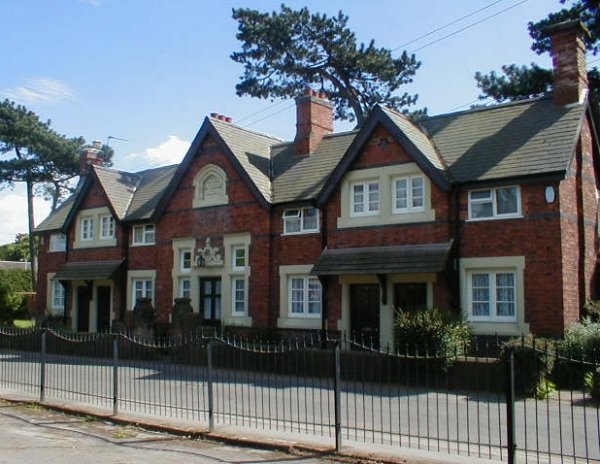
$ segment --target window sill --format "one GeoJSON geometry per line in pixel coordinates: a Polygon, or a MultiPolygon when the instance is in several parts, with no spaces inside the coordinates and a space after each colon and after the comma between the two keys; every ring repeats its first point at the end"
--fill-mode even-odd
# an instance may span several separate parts
{"type": "Polygon", "coordinates": [[[135,247],[152,246],[156,244],[154,243],[135,243],[130,245],[132,246],[130,247],[135,247]]]}
{"type": "Polygon", "coordinates": [[[289,236],[308,235],[316,235],[320,233],[320,230],[309,230],[311,231],[293,232],[286,232],[282,233],[281,236],[289,236]]]}
{"type": "Polygon", "coordinates": [[[500,216],[481,218],[470,218],[466,220],[467,223],[472,222],[479,222],[492,221],[505,220],[518,219],[522,219],[524,216],[521,214],[517,215],[514,215],[500,216]]]}

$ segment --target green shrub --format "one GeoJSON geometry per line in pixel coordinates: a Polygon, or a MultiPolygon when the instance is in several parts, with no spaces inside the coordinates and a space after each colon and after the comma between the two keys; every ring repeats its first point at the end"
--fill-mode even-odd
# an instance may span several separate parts
{"type": "Polygon", "coordinates": [[[25,297],[17,292],[26,292],[31,291],[31,275],[30,271],[18,269],[9,269],[7,270],[0,270],[0,324],[11,324],[15,318],[27,318],[27,311],[25,297]]]}
{"type": "Polygon", "coordinates": [[[471,330],[467,323],[458,316],[446,311],[433,309],[411,312],[397,311],[394,323],[394,340],[396,348],[400,353],[425,355],[446,358],[450,364],[457,356],[464,355],[470,344],[471,338],[471,330]]]}
{"type": "Polygon", "coordinates": [[[512,352],[514,363],[515,385],[515,394],[519,396],[537,397],[547,392],[550,385],[555,388],[553,383],[548,383],[548,374],[552,371],[553,363],[552,349],[546,340],[537,340],[531,336],[528,337],[513,339],[503,344],[499,357],[499,361],[506,365],[512,352]]]}
{"type": "Polygon", "coordinates": [[[598,402],[600,401],[600,367],[597,367],[595,370],[588,372],[584,375],[584,384],[591,397],[598,402]]]}
{"type": "Polygon", "coordinates": [[[600,322],[600,300],[588,300],[583,307],[583,313],[585,318],[590,320],[593,322],[600,322]]]}
{"type": "Polygon", "coordinates": [[[600,322],[593,322],[589,319],[585,319],[581,322],[569,326],[565,333],[564,339],[559,345],[559,357],[552,373],[552,377],[559,387],[573,388],[582,387],[582,382],[584,374],[590,369],[589,363],[600,361],[600,322]]]}

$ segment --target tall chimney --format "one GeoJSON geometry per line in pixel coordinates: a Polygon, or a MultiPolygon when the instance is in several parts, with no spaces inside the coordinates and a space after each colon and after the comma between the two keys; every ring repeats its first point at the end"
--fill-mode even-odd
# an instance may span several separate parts
{"type": "Polygon", "coordinates": [[[101,150],[102,143],[98,141],[94,141],[91,147],[83,149],[80,154],[80,158],[79,169],[80,177],[83,177],[89,174],[91,164],[92,165],[101,165],[103,161],[99,154],[101,150]]]}
{"type": "Polygon", "coordinates": [[[551,39],[551,52],[553,63],[553,95],[554,103],[560,106],[581,101],[588,86],[586,63],[586,51],[584,39],[590,37],[590,33],[582,22],[578,20],[571,20],[546,27],[544,33],[551,39]]]}
{"type": "Polygon", "coordinates": [[[307,89],[304,95],[296,99],[297,115],[297,129],[294,142],[295,146],[295,153],[299,155],[306,155],[312,153],[325,135],[333,132],[333,105],[326,98],[324,93],[307,89]]]}

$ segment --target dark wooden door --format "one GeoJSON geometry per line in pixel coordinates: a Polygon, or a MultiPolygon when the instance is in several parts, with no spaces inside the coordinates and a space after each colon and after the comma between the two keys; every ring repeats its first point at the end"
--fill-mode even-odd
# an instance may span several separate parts
{"type": "Polygon", "coordinates": [[[407,312],[413,312],[425,309],[427,309],[427,283],[398,283],[394,285],[394,308],[397,310],[401,310],[407,312]]]}
{"type": "Polygon", "coordinates": [[[200,278],[200,310],[203,315],[205,324],[209,324],[216,325],[220,324],[221,316],[221,279],[212,277],[208,278],[200,278]]]}
{"type": "Polygon", "coordinates": [[[89,309],[91,297],[91,292],[92,288],[86,285],[77,287],[77,332],[89,332],[89,309]]]}
{"type": "Polygon", "coordinates": [[[97,302],[96,306],[97,312],[97,332],[106,332],[110,330],[110,317],[111,295],[111,286],[97,286],[97,302]]]}
{"type": "Polygon", "coordinates": [[[360,341],[364,340],[365,342],[369,343],[373,342],[373,346],[379,346],[380,308],[380,286],[377,284],[356,284],[350,286],[350,327],[352,335],[360,341]]]}

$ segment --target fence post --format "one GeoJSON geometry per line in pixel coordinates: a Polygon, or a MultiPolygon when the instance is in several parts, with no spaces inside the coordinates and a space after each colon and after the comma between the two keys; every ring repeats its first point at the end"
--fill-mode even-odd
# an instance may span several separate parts
{"type": "Polygon", "coordinates": [[[515,464],[515,452],[516,448],[515,435],[515,381],[514,358],[514,352],[511,351],[506,366],[506,398],[507,408],[506,412],[507,414],[506,418],[507,434],[507,450],[508,464],[515,464]]]}
{"type": "Polygon", "coordinates": [[[340,452],[342,447],[341,418],[341,372],[340,349],[340,342],[336,341],[334,349],[334,398],[335,432],[335,444],[336,452],[340,452]]]}
{"type": "Polygon", "coordinates": [[[214,431],[214,419],[213,396],[213,379],[212,358],[213,352],[212,354],[213,341],[209,340],[206,346],[207,364],[207,378],[208,400],[209,429],[210,433],[214,431]]]}
{"type": "Polygon", "coordinates": [[[43,403],[45,400],[45,394],[46,372],[46,368],[47,332],[47,328],[42,328],[41,333],[41,345],[40,368],[40,403],[43,403]]]}
{"type": "Polygon", "coordinates": [[[118,345],[118,335],[114,333],[112,337],[113,345],[113,414],[115,417],[118,413],[118,364],[119,360],[118,345]]]}

